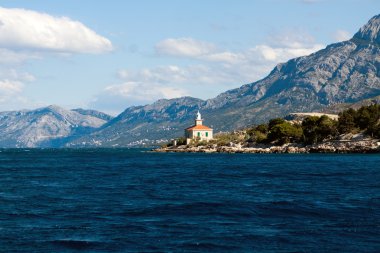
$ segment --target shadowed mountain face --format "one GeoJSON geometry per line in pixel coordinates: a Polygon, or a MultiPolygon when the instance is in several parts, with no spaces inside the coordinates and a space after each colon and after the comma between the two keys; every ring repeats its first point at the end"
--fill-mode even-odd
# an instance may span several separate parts
{"type": "Polygon", "coordinates": [[[75,111],[66,110],[57,106],[51,106],[43,108],[27,111],[0,112],[0,147],[58,147],[62,145],[73,138],[87,134],[106,123],[107,121],[100,117],[89,115],[85,115],[75,111]]]}
{"type": "Polygon", "coordinates": [[[183,135],[183,129],[191,124],[197,110],[201,111],[207,125],[212,127],[217,131],[227,131],[266,121],[271,118],[284,116],[292,112],[307,112],[320,111],[327,107],[340,103],[353,103],[380,95],[380,15],[374,17],[354,35],[351,40],[330,45],[312,55],[296,58],[284,63],[277,65],[267,77],[254,83],[243,85],[242,87],[224,92],[215,98],[204,101],[189,97],[167,100],[160,100],[150,105],[129,108],[96,132],[72,142],[69,146],[124,146],[130,143],[139,144],[143,140],[169,139],[183,135]]]}

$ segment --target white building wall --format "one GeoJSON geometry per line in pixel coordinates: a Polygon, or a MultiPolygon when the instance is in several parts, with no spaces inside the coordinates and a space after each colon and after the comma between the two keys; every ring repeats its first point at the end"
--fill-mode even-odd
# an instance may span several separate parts
{"type": "Polygon", "coordinates": [[[185,133],[186,141],[187,144],[190,144],[192,140],[193,140],[198,138],[198,134],[199,132],[199,137],[201,141],[208,141],[213,139],[213,131],[211,130],[191,130],[187,131],[186,129],[185,133]]]}
{"type": "Polygon", "coordinates": [[[193,130],[195,131],[191,131],[190,138],[194,138],[192,139],[199,137],[201,141],[202,140],[209,140],[213,139],[213,131],[205,130],[193,130]]]}

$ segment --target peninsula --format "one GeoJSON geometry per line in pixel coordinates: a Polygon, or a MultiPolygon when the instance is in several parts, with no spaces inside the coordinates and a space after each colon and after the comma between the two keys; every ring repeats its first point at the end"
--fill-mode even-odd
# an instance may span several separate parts
{"type": "Polygon", "coordinates": [[[262,124],[227,133],[219,133],[215,135],[213,139],[203,139],[195,137],[189,142],[189,138],[182,137],[155,150],[157,152],[193,152],[216,153],[380,153],[380,105],[373,104],[368,106],[363,106],[356,110],[351,108],[343,111],[338,115],[302,114],[294,114],[289,117],[272,119],[266,124],[262,124]]]}

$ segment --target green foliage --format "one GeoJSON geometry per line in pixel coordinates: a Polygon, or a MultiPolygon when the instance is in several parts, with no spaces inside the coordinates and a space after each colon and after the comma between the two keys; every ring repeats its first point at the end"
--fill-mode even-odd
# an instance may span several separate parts
{"type": "Polygon", "coordinates": [[[324,115],[320,117],[313,116],[305,118],[302,123],[303,135],[304,142],[307,144],[311,144],[321,142],[327,139],[330,139],[336,137],[338,133],[338,122],[334,120],[331,119],[325,115],[324,115]]]}
{"type": "Polygon", "coordinates": [[[266,134],[268,133],[269,126],[266,124],[261,124],[257,126],[256,125],[255,130],[261,133],[266,134]]]}
{"type": "Polygon", "coordinates": [[[350,108],[350,109],[344,111],[339,114],[338,125],[338,129],[339,133],[348,133],[353,132],[356,126],[355,124],[356,112],[354,109],[350,108]]]}
{"type": "Polygon", "coordinates": [[[316,143],[318,139],[317,132],[318,123],[319,117],[315,116],[311,116],[306,118],[302,121],[302,126],[304,137],[304,142],[308,144],[316,143]]]}
{"type": "Polygon", "coordinates": [[[322,141],[326,139],[330,139],[335,137],[338,135],[338,131],[337,126],[338,122],[337,121],[330,118],[325,115],[324,115],[320,117],[317,123],[318,123],[317,133],[318,135],[319,141],[322,141]]]}
{"type": "Polygon", "coordinates": [[[201,141],[199,141],[197,142],[197,146],[205,146],[209,144],[207,141],[203,140],[201,141]]]}
{"type": "Polygon", "coordinates": [[[271,142],[275,142],[279,144],[283,144],[293,142],[297,142],[301,139],[303,135],[302,128],[298,125],[289,123],[284,120],[281,124],[281,121],[277,121],[278,124],[272,124],[272,127],[269,128],[269,131],[267,139],[271,142]]]}
{"type": "Polygon", "coordinates": [[[186,145],[186,138],[185,137],[181,137],[177,139],[177,144],[178,146],[182,145],[186,145]]]}
{"type": "Polygon", "coordinates": [[[377,138],[380,138],[380,124],[378,124],[377,127],[374,128],[373,131],[372,135],[377,138]]]}
{"type": "Polygon", "coordinates": [[[251,128],[246,131],[248,135],[249,138],[248,141],[251,142],[263,143],[267,141],[268,126],[267,124],[261,124],[257,126],[251,128]]]}
{"type": "Polygon", "coordinates": [[[247,136],[244,133],[240,132],[235,132],[231,133],[221,133],[217,134],[214,136],[214,140],[210,143],[214,143],[221,146],[226,146],[230,144],[231,142],[234,143],[239,143],[244,142],[248,140],[247,136]]]}
{"type": "Polygon", "coordinates": [[[364,130],[365,132],[373,137],[380,137],[380,126],[379,122],[380,118],[380,105],[373,104],[371,105],[362,107],[357,110],[349,109],[342,112],[339,116],[338,127],[339,133],[343,134],[352,132],[356,129],[364,130]]]}
{"type": "Polygon", "coordinates": [[[274,118],[276,119],[271,119],[268,124],[268,128],[269,130],[273,128],[276,125],[278,125],[286,122],[287,121],[282,118],[274,118]]]}
{"type": "Polygon", "coordinates": [[[380,112],[380,105],[373,104],[373,105],[368,106],[364,106],[358,109],[357,112],[355,120],[357,125],[360,129],[365,130],[367,134],[372,135],[370,136],[375,136],[378,128],[379,128],[380,112]]]}
{"type": "Polygon", "coordinates": [[[252,139],[253,140],[258,143],[266,143],[267,141],[267,134],[263,133],[259,131],[255,131],[253,136],[252,139]]]}

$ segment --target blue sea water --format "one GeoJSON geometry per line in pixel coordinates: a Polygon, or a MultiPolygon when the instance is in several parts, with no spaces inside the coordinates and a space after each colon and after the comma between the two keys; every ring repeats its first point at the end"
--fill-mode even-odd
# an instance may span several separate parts
{"type": "Polygon", "coordinates": [[[136,149],[42,150],[33,149],[29,150],[0,150],[0,252],[338,252],[380,252],[380,155],[304,155],[204,154],[151,153],[136,149]]]}

